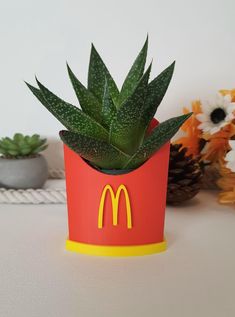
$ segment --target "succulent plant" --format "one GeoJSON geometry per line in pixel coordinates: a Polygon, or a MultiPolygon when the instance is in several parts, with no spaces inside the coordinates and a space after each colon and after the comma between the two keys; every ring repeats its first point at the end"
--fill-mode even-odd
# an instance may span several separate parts
{"type": "Polygon", "coordinates": [[[149,82],[151,64],[144,72],[147,54],[148,42],[148,37],[134,62],[120,90],[117,86],[93,44],[91,48],[87,88],[80,82],[67,64],[68,74],[80,105],[81,109],[59,98],[37,80],[38,88],[26,83],[38,100],[68,129],[60,131],[60,137],[65,144],[96,167],[107,169],[135,169],[148,159],[175,134],[182,124],[191,114],[175,117],[157,125],[150,134],[146,132],[165,94],[173,74],[175,61],[153,80],[149,82]]]}
{"type": "Polygon", "coordinates": [[[3,137],[5,138],[0,139],[0,153],[1,153],[3,157],[10,158],[19,158],[32,156],[36,155],[47,148],[46,139],[42,139],[39,135],[35,134],[31,136],[25,135],[27,136],[25,136],[20,133],[16,133],[13,137],[12,139],[8,137],[3,137]]]}

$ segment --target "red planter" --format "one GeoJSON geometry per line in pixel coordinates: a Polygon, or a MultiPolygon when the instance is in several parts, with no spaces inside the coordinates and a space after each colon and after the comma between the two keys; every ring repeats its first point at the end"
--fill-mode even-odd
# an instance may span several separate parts
{"type": "Polygon", "coordinates": [[[164,251],[166,248],[166,243],[164,239],[164,227],[169,151],[169,143],[167,143],[145,163],[137,169],[126,174],[118,175],[110,175],[100,172],[89,165],[78,155],[64,145],[68,212],[69,237],[65,247],[69,250],[87,254],[100,255],[123,256],[142,255],[164,251]]]}

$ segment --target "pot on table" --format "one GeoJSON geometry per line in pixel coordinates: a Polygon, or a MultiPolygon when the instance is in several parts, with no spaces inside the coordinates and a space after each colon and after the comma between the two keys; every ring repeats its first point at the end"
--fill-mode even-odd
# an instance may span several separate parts
{"type": "Polygon", "coordinates": [[[44,184],[48,177],[48,168],[46,160],[42,155],[36,155],[38,156],[15,159],[5,158],[0,158],[0,187],[16,189],[27,189],[32,188],[34,189],[41,188],[44,184]]]}
{"type": "Polygon", "coordinates": [[[91,166],[78,155],[66,146],[64,146],[67,193],[69,236],[66,245],[67,250],[73,251],[86,254],[108,256],[124,256],[145,255],[160,252],[166,250],[166,243],[164,239],[164,226],[169,155],[169,150],[170,144],[168,142],[146,162],[138,168],[132,171],[128,171],[124,174],[115,175],[108,174],[97,170],[91,166]]]}

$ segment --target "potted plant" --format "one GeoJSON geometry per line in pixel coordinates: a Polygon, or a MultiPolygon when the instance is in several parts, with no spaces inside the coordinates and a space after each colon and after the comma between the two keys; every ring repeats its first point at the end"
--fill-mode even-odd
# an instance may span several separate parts
{"type": "Polygon", "coordinates": [[[42,187],[46,180],[48,176],[48,169],[46,159],[39,153],[47,148],[46,139],[42,139],[39,135],[35,134],[31,136],[25,136],[20,133],[16,133],[13,138],[5,137],[0,140],[0,187],[10,188],[15,189],[21,189],[38,188],[42,187]]]}
{"type": "Polygon", "coordinates": [[[86,254],[120,256],[143,255],[162,251],[166,249],[166,243],[164,239],[164,224],[169,151],[169,141],[190,114],[179,116],[158,124],[153,118],[159,105],[163,98],[170,82],[174,69],[174,62],[157,77],[149,83],[151,65],[144,71],[147,53],[148,38],[145,43],[129,72],[120,91],[117,86],[93,44],[91,50],[87,89],[76,77],[68,65],[68,73],[81,107],[80,109],[64,101],[51,92],[37,80],[38,89],[27,83],[30,89],[39,100],[67,129],[59,132],[64,145],[68,211],[69,237],[66,244],[67,249],[86,254]]]}

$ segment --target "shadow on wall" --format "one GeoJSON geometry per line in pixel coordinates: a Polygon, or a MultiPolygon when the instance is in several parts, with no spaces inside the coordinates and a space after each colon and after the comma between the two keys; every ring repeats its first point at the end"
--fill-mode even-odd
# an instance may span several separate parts
{"type": "Polygon", "coordinates": [[[49,167],[50,170],[64,170],[64,160],[63,149],[63,145],[62,141],[61,141],[56,138],[49,137],[48,140],[49,147],[42,153],[47,160],[49,167]]]}

